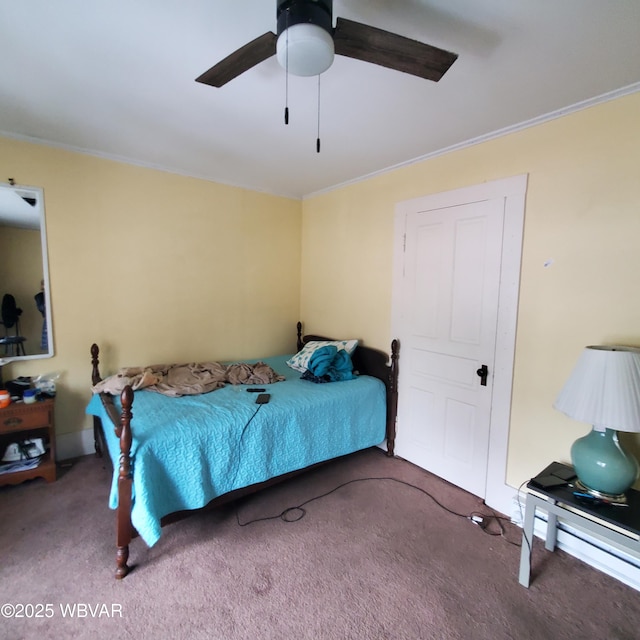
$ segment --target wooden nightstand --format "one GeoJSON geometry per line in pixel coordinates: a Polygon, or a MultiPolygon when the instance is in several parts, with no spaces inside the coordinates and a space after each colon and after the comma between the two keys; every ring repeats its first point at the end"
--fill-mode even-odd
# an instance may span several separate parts
{"type": "Polygon", "coordinates": [[[0,486],[11,484],[17,484],[32,478],[42,477],[48,482],[56,481],[54,416],[54,407],[55,399],[52,398],[30,404],[21,403],[12,403],[8,407],[0,409],[0,458],[8,444],[21,440],[38,437],[43,439],[47,451],[36,468],[12,473],[0,474],[0,486]]]}

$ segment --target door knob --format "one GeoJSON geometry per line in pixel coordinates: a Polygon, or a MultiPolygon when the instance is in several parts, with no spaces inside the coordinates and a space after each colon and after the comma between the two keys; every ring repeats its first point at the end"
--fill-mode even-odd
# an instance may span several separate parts
{"type": "Polygon", "coordinates": [[[477,375],[481,378],[481,383],[480,381],[481,386],[486,386],[487,384],[488,369],[487,365],[483,364],[477,371],[477,375]]]}

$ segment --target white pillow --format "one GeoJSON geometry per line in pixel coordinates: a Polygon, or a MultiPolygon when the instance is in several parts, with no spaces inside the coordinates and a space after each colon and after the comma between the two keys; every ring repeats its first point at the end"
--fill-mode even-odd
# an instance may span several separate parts
{"type": "Polygon", "coordinates": [[[308,369],[308,365],[312,355],[317,349],[331,345],[336,346],[338,350],[346,350],[350,356],[358,345],[358,340],[343,340],[341,341],[311,341],[305,344],[303,348],[295,355],[290,358],[286,364],[297,371],[304,372],[308,369]]]}

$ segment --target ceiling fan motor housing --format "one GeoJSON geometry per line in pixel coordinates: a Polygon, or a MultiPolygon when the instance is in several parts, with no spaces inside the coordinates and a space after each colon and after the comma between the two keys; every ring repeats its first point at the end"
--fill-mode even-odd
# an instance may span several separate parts
{"type": "Polygon", "coordinates": [[[276,56],[279,63],[287,72],[299,76],[316,76],[327,70],[333,63],[335,52],[332,23],[332,0],[278,0],[277,17],[277,25],[278,37],[276,47],[276,56]]]}
{"type": "Polygon", "coordinates": [[[299,23],[309,23],[320,27],[332,35],[333,31],[332,8],[333,0],[277,0],[277,35],[283,33],[287,28],[299,23]]]}

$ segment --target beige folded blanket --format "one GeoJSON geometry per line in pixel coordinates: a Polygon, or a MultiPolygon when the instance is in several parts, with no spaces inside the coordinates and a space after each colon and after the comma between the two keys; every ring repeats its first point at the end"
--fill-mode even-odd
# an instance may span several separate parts
{"type": "Polygon", "coordinates": [[[162,365],[153,365],[145,367],[125,367],[92,387],[93,393],[107,393],[113,395],[120,394],[126,385],[130,385],[133,390],[145,389],[174,397],[207,393],[225,386],[226,381],[232,384],[267,384],[285,380],[284,376],[279,375],[267,364],[260,362],[254,364],[238,363],[227,365],[216,362],[162,365]]]}

